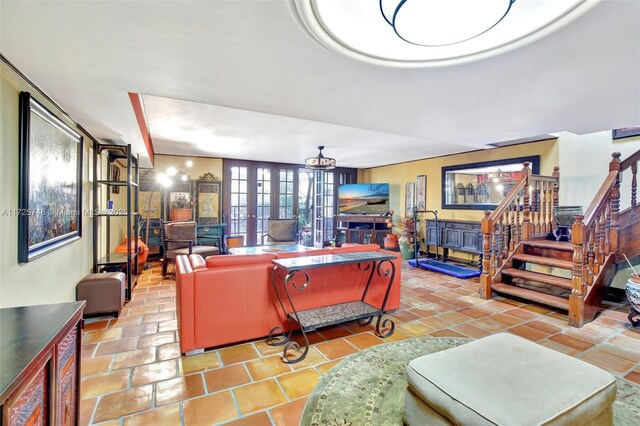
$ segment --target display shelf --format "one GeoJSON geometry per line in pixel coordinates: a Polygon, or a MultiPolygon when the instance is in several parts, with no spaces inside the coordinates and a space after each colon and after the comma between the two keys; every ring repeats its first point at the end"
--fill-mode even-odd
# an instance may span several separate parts
{"type": "Polygon", "coordinates": [[[372,243],[384,246],[384,239],[391,231],[388,229],[386,221],[387,217],[383,216],[363,215],[337,215],[337,231],[336,240],[339,244],[346,243],[354,243],[367,244],[372,243]]]}
{"type": "Polygon", "coordinates": [[[126,276],[126,298],[130,300],[132,290],[135,285],[138,271],[138,237],[139,233],[138,218],[139,177],[138,158],[132,154],[131,145],[104,144],[94,140],[93,153],[93,207],[94,217],[106,219],[93,221],[93,237],[95,242],[100,241],[104,234],[104,250],[100,250],[98,243],[93,245],[93,272],[97,273],[109,266],[122,265],[126,276]],[[126,252],[131,254],[111,253],[111,217],[126,217],[126,252]],[[120,196],[126,199],[126,207],[119,209],[105,209],[104,204],[112,192],[112,187],[122,187],[125,193],[120,196]],[[123,175],[127,177],[126,181],[115,179],[112,171],[116,164],[126,168],[126,174],[123,170],[123,175]],[[106,164],[103,162],[106,155],[106,164]]]}

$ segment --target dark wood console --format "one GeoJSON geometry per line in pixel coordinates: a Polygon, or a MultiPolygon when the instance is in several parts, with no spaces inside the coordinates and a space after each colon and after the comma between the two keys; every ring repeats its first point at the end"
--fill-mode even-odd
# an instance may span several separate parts
{"type": "Polygon", "coordinates": [[[0,417],[2,426],[33,425],[77,425],[78,421],[81,348],[81,322],[85,301],[0,309],[0,417]]]}
{"type": "Polygon", "coordinates": [[[449,249],[482,255],[482,246],[483,242],[480,222],[475,221],[461,220],[438,219],[438,229],[436,229],[435,220],[427,220],[426,233],[426,241],[427,247],[436,245],[436,238],[438,238],[438,243],[443,249],[443,257],[445,262],[449,253],[449,249]]]}
{"type": "Polygon", "coordinates": [[[364,244],[375,243],[382,247],[384,246],[384,238],[392,231],[387,227],[386,220],[389,217],[379,216],[357,215],[337,215],[337,225],[336,242],[338,246],[344,243],[357,243],[364,244]]]}

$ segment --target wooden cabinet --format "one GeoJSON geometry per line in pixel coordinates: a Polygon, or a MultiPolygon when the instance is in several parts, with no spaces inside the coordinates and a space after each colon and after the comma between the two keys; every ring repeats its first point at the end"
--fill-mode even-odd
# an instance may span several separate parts
{"type": "Polygon", "coordinates": [[[377,244],[383,247],[386,235],[391,232],[385,221],[388,218],[381,216],[349,215],[339,215],[337,218],[337,223],[336,242],[338,246],[344,243],[354,243],[367,244],[372,243],[377,244]]]}
{"type": "Polygon", "coordinates": [[[85,301],[68,303],[0,309],[0,417],[2,426],[43,425],[76,425],[78,421],[81,336],[81,320],[85,301]]]}
{"type": "Polygon", "coordinates": [[[436,230],[435,220],[427,220],[427,233],[427,246],[435,246],[437,241],[438,245],[443,248],[443,256],[445,261],[447,257],[449,249],[461,251],[476,254],[482,254],[482,236],[480,222],[460,220],[445,220],[438,220],[438,226],[436,230]]]}

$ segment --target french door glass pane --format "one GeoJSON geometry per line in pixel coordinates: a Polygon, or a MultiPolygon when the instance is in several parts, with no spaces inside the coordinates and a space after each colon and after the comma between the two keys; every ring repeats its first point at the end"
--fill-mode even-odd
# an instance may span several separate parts
{"type": "Polygon", "coordinates": [[[268,219],[270,215],[270,198],[271,176],[271,169],[259,167],[256,170],[256,217],[256,240],[258,245],[263,244],[262,237],[267,231],[268,219]]]}
{"type": "Polygon", "coordinates": [[[247,218],[247,199],[246,195],[247,181],[247,167],[235,166],[231,168],[231,194],[230,198],[231,202],[230,209],[230,221],[229,219],[230,234],[235,235],[243,235],[246,241],[247,218]]]}
{"type": "Polygon", "coordinates": [[[284,219],[293,218],[294,206],[293,202],[294,176],[293,170],[289,169],[279,169],[279,181],[280,179],[279,188],[279,218],[284,219]]]}

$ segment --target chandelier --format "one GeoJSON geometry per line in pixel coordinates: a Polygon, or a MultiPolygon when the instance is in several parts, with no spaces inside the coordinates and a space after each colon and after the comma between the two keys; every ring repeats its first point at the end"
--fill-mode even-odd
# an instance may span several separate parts
{"type": "Polygon", "coordinates": [[[306,168],[314,170],[328,170],[336,168],[336,160],[333,158],[324,157],[322,153],[324,146],[318,146],[319,152],[316,157],[312,157],[306,158],[304,164],[306,168]]]}
{"type": "Polygon", "coordinates": [[[398,37],[408,43],[421,46],[445,46],[460,43],[475,38],[493,28],[507,16],[515,0],[379,0],[380,11],[387,23],[391,26],[398,37]]]}

